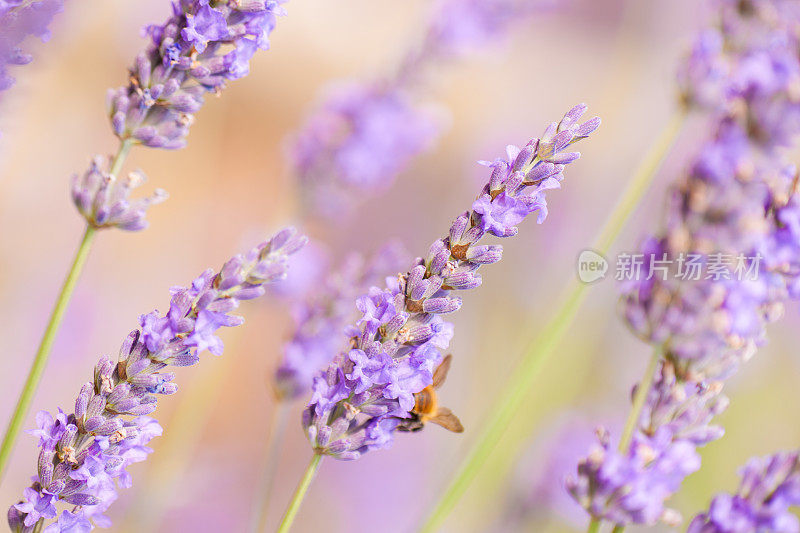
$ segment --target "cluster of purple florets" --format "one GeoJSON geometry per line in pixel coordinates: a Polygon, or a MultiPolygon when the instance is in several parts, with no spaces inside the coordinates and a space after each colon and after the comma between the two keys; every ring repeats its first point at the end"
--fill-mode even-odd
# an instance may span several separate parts
{"type": "Polygon", "coordinates": [[[733,494],[722,493],[714,497],[707,512],[697,515],[688,528],[686,533],[726,533],[765,532],[796,533],[800,530],[800,521],[791,509],[800,506],[800,458],[797,451],[780,453],[767,457],[751,459],[740,473],[742,479],[737,493],[733,494]]]}
{"type": "Polygon", "coordinates": [[[109,92],[110,115],[114,133],[123,141],[127,140],[152,147],[172,149],[182,147],[195,113],[203,105],[203,97],[206,92],[217,92],[224,88],[227,81],[241,78],[249,73],[249,61],[257,50],[269,48],[268,38],[276,23],[276,17],[283,14],[282,0],[246,0],[234,2],[215,0],[177,0],[172,4],[173,15],[162,25],[151,25],[146,30],[152,45],[137,57],[130,71],[130,84],[109,92]]]}
{"type": "Polygon", "coordinates": [[[37,36],[43,41],[49,40],[50,34],[48,28],[54,16],[63,9],[63,0],[0,0],[0,92],[13,86],[14,80],[8,72],[8,65],[24,65],[32,61],[32,56],[24,52],[20,46],[28,36],[37,36]]]}
{"type": "Polygon", "coordinates": [[[161,433],[160,424],[147,416],[157,409],[157,395],[168,395],[177,392],[174,373],[165,371],[169,366],[189,366],[198,363],[200,352],[206,350],[220,356],[224,345],[215,332],[221,327],[241,325],[243,318],[231,314],[238,306],[239,301],[255,298],[265,293],[264,285],[285,278],[288,257],[304,245],[306,239],[287,228],[247,253],[230,258],[218,273],[208,270],[186,287],[173,287],[169,311],[164,315],[154,312],[139,317],[141,328],[131,332],[123,343],[116,363],[104,356],[95,367],[93,380],[83,386],[76,400],[73,413],[59,412],[55,418],[43,411],[37,417],[37,428],[32,433],[39,437],[40,450],[37,473],[30,488],[25,491],[24,499],[9,510],[9,522],[13,530],[25,533],[32,531],[42,520],[58,518],[58,522],[48,526],[48,531],[88,531],[94,525],[107,526],[110,522],[101,514],[117,499],[116,485],[129,488],[131,481],[124,468],[129,464],[144,460],[150,451],[146,444],[161,433]],[[58,515],[58,501],[75,507],[58,515]]]}
{"type": "Polygon", "coordinates": [[[309,392],[315,375],[329,365],[334,355],[342,350],[346,341],[342,333],[347,324],[353,320],[357,311],[353,305],[355,299],[383,279],[388,272],[398,271],[403,263],[407,263],[406,254],[399,245],[392,243],[381,248],[371,258],[364,258],[361,254],[355,253],[348,255],[341,264],[317,283],[313,283],[307,297],[297,302],[293,310],[295,325],[290,340],[283,346],[283,359],[275,373],[275,385],[277,396],[282,400],[290,400],[298,398],[309,392]]]}

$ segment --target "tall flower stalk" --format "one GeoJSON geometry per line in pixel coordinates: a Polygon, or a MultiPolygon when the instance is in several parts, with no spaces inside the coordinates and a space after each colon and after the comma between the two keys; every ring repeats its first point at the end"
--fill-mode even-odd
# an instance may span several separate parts
{"type": "MultiPolygon", "coordinates": [[[[195,113],[202,105],[205,92],[219,94],[228,80],[238,79],[249,73],[249,60],[257,50],[268,48],[268,36],[275,26],[276,16],[282,14],[281,0],[257,0],[250,2],[231,3],[219,0],[176,0],[172,5],[172,14],[164,24],[147,26],[150,43],[147,49],[138,55],[131,68],[128,85],[109,92],[109,116],[113,132],[120,140],[118,152],[109,161],[97,156],[82,178],[73,178],[72,200],[87,223],[85,233],[59,295],[0,447],[0,480],[4,473],[14,445],[45,367],[57,332],[89,252],[96,230],[110,228],[134,231],[146,228],[145,211],[149,206],[164,199],[166,194],[159,190],[150,199],[130,201],[127,194],[141,181],[141,176],[135,173],[127,179],[120,179],[120,173],[132,147],[138,145],[156,148],[175,149],[183,146],[195,113]]],[[[39,3],[25,3],[34,10],[39,3]]]]}
{"type": "MultiPolygon", "coordinates": [[[[531,140],[524,148],[509,147],[509,158],[486,163],[492,170],[490,177],[470,209],[458,216],[453,223],[448,236],[433,243],[426,257],[418,259],[407,274],[388,279],[384,288],[374,287],[356,301],[362,317],[346,331],[352,347],[338,354],[327,370],[314,377],[311,402],[303,413],[303,424],[315,457],[327,455],[342,460],[353,460],[370,451],[389,447],[395,431],[419,428],[424,421],[417,410],[418,394],[433,384],[434,371],[442,361],[451,339],[453,326],[441,317],[460,308],[461,299],[452,295],[453,291],[472,289],[481,285],[481,278],[477,271],[481,265],[495,263],[502,258],[502,246],[478,244],[485,236],[510,237],[518,233],[517,225],[528,215],[536,211],[538,221],[543,222],[547,214],[546,191],[560,186],[564,167],[578,158],[580,153],[565,151],[569,146],[591,134],[599,125],[599,119],[577,123],[586,108],[580,104],[568,112],[561,121],[552,123],[541,138],[531,140]]],[[[309,483],[300,483],[280,527],[283,532],[289,528],[309,483]]],[[[313,472],[319,459],[314,459],[308,470],[313,472]]],[[[442,416],[450,417],[449,411],[442,411],[442,416]]]]}
{"type": "MultiPolygon", "coordinates": [[[[579,309],[585,298],[587,285],[576,281],[559,300],[551,319],[540,329],[541,333],[531,340],[518,366],[510,376],[506,391],[489,410],[493,416],[483,427],[477,441],[461,464],[448,485],[421,526],[421,531],[430,532],[436,531],[451,512],[479,472],[489,460],[499,442],[514,418],[523,407],[527,396],[545,363],[553,355],[572,324],[579,309]]],[[[657,173],[663,161],[680,132],[685,121],[685,111],[681,109],[673,115],[643,159],[595,241],[592,248],[602,254],[607,253],[657,173]]]]}
{"type": "Polygon", "coordinates": [[[283,279],[287,275],[287,258],[305,244],[305,237],[297,237],[293,229],[286,229],[247,253],[233,257],[216,273],[209,268],[187,287],[173,287],[169,311],[164,316],[155,311],[140,317],[140,328],[132,331],[123,343],[117,361],[102,357],[95,367],[93,378],[82,387],[75,402],[74,412],[68,414],[59,409],[55,417],[44,411],[37,416],[37,429],[30,432],[39,438],[40,455],[32,487],[25,489],[24,499],[10,508],[8,518],[12,531],[23,533],[42,530],[46,520],[58,519],[45,528],[47,532],[92,530],[95,525],[108,527],[111,523],[103,514],[118,497],[116,487],[131,487],[131,478],[125,469],[130,464],[144,460],[151,450],[145,446],[153,438],[161,434],[161,426],[150,415],[157,409],[157,395],[177,393],[174,373],[166,371],[171,366],[190,366],[199,362],[199,353],[206,350],[216,355],[222,355],[223,345],[215,332],[220,328],[241,325],[244,319],[230,313],[238,307],[240,301],[256,298],[265,293],[264,285],[283,279]],[[60,501],[71,506],[59,514],[57,505],[60,501]]]}
{"type": "Polygon", "coordinates": [[[724,382],[765,340],[765,325],[781,317],[785,302],[800,296],[797,290],[800,273],[800,233],[796,169],[785,160],[785,152],[800,131],[795,87],[800,81],[800,57],[796,30],[800,25],[797,9],[784,1],[719,1],[714,3],[718,10],[718,26],[702,33],[681,72],[687,103],[707,110],[711,116],[711,138],[702,144],[686,175],[672,189],[668,198],[666,229],[662,233],[647,239],[643,245],[644,271],[650,274],[633,276],[623,285],[623,316],[637,336],[654,346],[655,353],[643,379],[635,389],[626,431],[616,447],[608,431],[600,431],[599,445],[578,465],[577,473],[568,482],[573,495],[591,516],[589,531],[597,531],[604,520],[613,523],[615,533],[632,524],[678,523],[682,518],[665,504],[688,475],[701,467],[696,448],[721,437],[723,429],[710,423],[728,404],[721,392],[724,382]]]}

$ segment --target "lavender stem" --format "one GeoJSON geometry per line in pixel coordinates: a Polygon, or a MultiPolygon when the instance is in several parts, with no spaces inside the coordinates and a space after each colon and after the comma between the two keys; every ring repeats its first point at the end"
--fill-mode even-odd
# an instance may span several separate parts
{"type": "Polygon", "coordinates": [[[309,464],[292,498],[279,527],[276,533],[287,533],[290,529],[297,514],[304,498],[320,466],[323,455],[315,451],[309,464]]]}
{"type": "MultiPolygon", "coordinates": [[[[474,447],[461,464],[450,485],[442,495],[420,529],[424,533],[436,532],[497,447],[499,441],[523,404],[541,369],[560,343],[573,321],[584,299],[587,285],[575,282],[560,300],[551,320],[542,328],[534,328],[538,336],[530,342],[503,396],[489,411],[496,414],[485,426],[474,447]]],[[[684,109],[679,109],[665,126],[637,169],[594,243],[593,249],[602,254],[606,253],[621,231],[629,216],[638,205],[680,132],[685,121],[686,113],[684,109]]],[[[510,455],[516,452],[506,451],[510,455]]]]}
{"type": "MultiPolygon", "coordinates": [[[[89,254],[97,229],[88,224],[60,293],[57,299],[20,396],[0,446],[0,482],[1,482],[15,442],[24,421],[48,360],[57,333],[78,280],[89,254]]],[[[118,150],[111,163],[110,175],[117,176],[123,165],[132,146],[132,141],[127,139],[120,144],[118,150]]]]}
{"type": "Polygon", "coordinates": [[[592,518],[587,529],[587,533],[598,533],[600,528],[601,523],[599,519],[595,518],[592,518]]]}
{"type": "Polygon", "coordinates": [[[628,452],[634,430],[639,420],[645,402],[654,380],[656,369],[661,358],[662,350],[658,345],[654,350],[642,380],[635,392],[630,413],[626,421],[619,445],[619,451],[624,454],[628,452]]]}
{"type": "Polygon", "coordinates": [[[276,472],[278,459],[280,455],[280,449],[283,442],[291,403],[280,399],[278,403],[271,411],[272,415],[272,424],[266,424],[269,432],[264,449],[264,463],[259,470],[260,474],[259,486],[254,506],[255,512],[252,523],[252,531],[256,533],[266,530],[268,505],[270,500],[276,472]]]}
{"type": "Polygon", "coordinates": [[[86,229],[51,315],[25,383],[0,447],[0,482],[3,476],[17,437],[22,427],[46,365],[58,330],[90,250],[96,230],[87,224],[86,229]]]}

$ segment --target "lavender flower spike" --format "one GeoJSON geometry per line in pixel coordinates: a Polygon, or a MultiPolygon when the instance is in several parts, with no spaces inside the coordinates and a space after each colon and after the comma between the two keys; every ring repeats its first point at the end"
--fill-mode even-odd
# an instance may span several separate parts
{"type": "Polygon", "coordinates": [[[538,212],[539,223],[546,217],[545,191],[560,187],[564,166],[577,158],[578,154],[564,151],[572,144],[586,137],[600,125],[596,118],[580,125],[576,122],[587,107],[580,105],[571,110],[561,121],[551,124],[540,139],[534,139],[521,149],[509,147],[510,160],[499,159],[488,165],[492,168],[491,177],[470,210],[458,216],[451,227],[448,236],[433,243],[426,258],[418,258],[408,274],[388,279],[384,289],[373,287],[356,302],[362,317],[347,330],[352,349],[338,354],[327,370],[314,377],[312,400],[303,414],[303,425],[315,453],[342,459],[355,459],[367,451],[385,448],[391,444],[394,431],[412,416],[416,394],[432,383],[432,373],[441,361],[452,337],[452,326],[440,316],[461,308],[461,299],[452,295],[453,291],[477,288],[481,283],[478,267],[501,260],[502,247],[477,244],[487,234],[509,238],[517,233],[516,225],[532,212],[538,212]]]}
{"type": "Polygon", "coordinates": [[[8,65],[25,65],[31,61],[32,57],[21,50],[20,45],[29,35],[34,35],[46,42],[50,36],[48,27],[53,17],[63,9],[63,0],[1,0],[0,5],[0,91],[10,88],[14,82],[7,69],[8,65]]]}
{"type": "Polygon", "coordinates": [[[800,13],[787,2],[764,0],[717,0],[720,26],[701,35],[682,72],[685,102],[705,108],[712,116],[710,138],[701,145],[685,176],[669,191],[665,231],[644,240],[642,274],[628,276],[622,292],[624,317],[635,334],[655,348],[646,377],[634,390],[634,401],[626,432],[617,451],[604,431],[599,444],[578,466],[577,474],[567,481],[572,495],[590,513],[594,525],[605,519],[621,527],[631,524],[653,525],[659,521],[675,523],[681,518],[664,504],[679,488],[684,478],[701,466],[696,448],[721,437],[723,429],[710,423],[729,403],[721,393],[724,381],[764,343],[766,325],[780,318],[785,305],[800,296],[800,223],[800,207],[797,196],[798,172],[786,160],[785,147],[795,145],[800,132],[799,109],[796,96],[800,73],[797,26],[800,13]],[[706,99],[720,87],[727,100],[706,99]]]}
{"type": "Polygon", "coordinates": [[[287,273],[287,257],[305,245],[305,237],[297,236],[293,229],[285,229],[246,254],[233,257],[216,273],[209,269],[192,282],[191,286],[172,288],[170,310],[163,316],[155,312],[140,317],[141,328],[132,331],[123,343],[116,363],[105,356],[96,364],[92,380],[83,385],[70,415],[60,411],[55,417],[43,411],[37,417],[37,429],[30,432],[39,438],[39,455],[37,473],[30,488],[25,489],[24,498],[9,510],[8,517],[12,532],[25,533],[41,529],[44,520],[59,518],[44,531],[89,531],[95,525],[109,528],[110,522],[103,514],[117,497],[117,487],[130,487],[132,482],[126,466],[144,460],[152,450],[147,447],[148,442],[163,431],[157,421],[149,417],[157,408],[157,395],[177,393],[173,372],[164,371],[170,366],[191,366],[199,361],[198,353],[206,349],[219,356],[222,352],[222,341],[214,334],[219,327],[240,325],[244,319],[230,313],[237,308],[240,301],[255,298],[265,293],[264,285],[282,279],[287,273]],[[57,506],[59,502],[69,505],[59,516],[57,506]]]}
{"type": "Polygon", "coordinates": [[[276,23],[276,16],[284,14],[281,4],[286,0],[257,0],[235,1],[211,0],[175,0],[172,5],[173,15],[162,25],[150,25],[146,31],[151,40],[150,47],[138,56],[130,70],[130,85],[109,92],[110,117],[114,133],[123,141],[128,140],[151,147],[173,149],[183,147],[195,112],[202,106],[204,92],[220,93],[227,81],[241,78],[249,74],[249,62],[255,51],[269,49],[268,38],[276,23]]]}
{"type": "Polygon", "coordinates": [[[751,459],[742,470],[740,487],[736,494],[719,494],[712,501],[708,511],[696,516],[689,526],[687,533],[740,533],[759,532],[796,533],[800,532],[800,520],[789,509],[800,506],[800,457],[796,451],[780,453],[768,457],[751,459]]]}
{"type": "Polygon", "coordinates": [[[167,194],[163,189],[156,189],[151,197],[131,201],[127,198],[130,192],[144,181],[144,175],[138,172],[130,173],[126,180],[121,180],[104,170],[107,166],[107,162],[102,156],[96,156],[92,161],[88,170],[81,176],[73,175],[71,192],[74,205],[92,228],[98,229],[114,227],[129,231],[138,231],[147,227],[146,212],[150,206],[165,201],[167,194]]]}

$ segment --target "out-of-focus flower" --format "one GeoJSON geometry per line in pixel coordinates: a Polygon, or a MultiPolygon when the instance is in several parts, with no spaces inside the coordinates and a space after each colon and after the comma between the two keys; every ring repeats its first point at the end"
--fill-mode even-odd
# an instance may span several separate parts
{"type": "Polygon", "coordinates": [[[603,434],[600,446],[578,465],[578,473],[569,480],[571,493],[595,519],[608,520],[623,526],[631,523],[651,525],[660,520],[672,524],[681,518],[663,504],[678,489],[684,477],[700,467],[695,448],[722,436],[723,429],[709,424],[726,407],[727,399],[720,395],[723,381],[764,342],[766,324],[781,317],[785,302],[796,296],[800,261],[797,245],[797,173],[781,150],[800,133],[797,91],[800,69],[798,34],[800,11],[787,9],[787,3],[779,0],[716,0],[721,26],[702,34],[681,71],[686,103],[704,108],[713,117],[711,138],[702,144],[685,177],[669,192],[665,232],[645,240],[642,270],[623,285],[622,306],[625,319],[636,334],[656,348],[662,357],[634,428],[631,446],[619,452],[610,448],[610,436],[603,434]]]}
{"type": "Polygon", "coordinates": [[[425,29],[422,40],[410,47],[395,72],[383,78],[345,83],[329,92],[306,123],[293,137],[289,150],[293,171],[300,182],[300,190],[306,206],[316,214],[328,217],[338,215],[366,191],[372,192],[387,189],[415,156],[430,148],[444,126],[431,106],[421,103],[422,90],[420,80],[425,73],[503,38],[514,24],[521,24],[531,14],[550,3],[540,0],[445,0],[436,4],[433,17],[425,29]]]}
{"type": "MultiPolygon", "coordinates": [[[[367,451],[385,448],[391,444],[394,431],[412,416],[416,394],[432,383],[432,376],[452,338],[452,326],[439,316],[460,309],[462,299],[452,296],[451,291],[477,288],[482,282],[477,270],[482,265],[499,261],[502,254],[501,246],[477,244],[488,232],[501,237],[515,234],[517,220],[507,220],[502,227],[488,227],[483,215],[473,210],[460,214],[450,228],[449,236],[434,242],[426,258],[419,258],[407,274],[389,280],[384,288],[373,287],[356,302],[362,317],[346,331],[352,349],[338,354],[328,369],[314,378],[312,399],[303,416],[303,424],[315,453],[329,455],[341,459],[355,459],[367,451]]],[[[490,180],[480,193],[492,199],[507,195],[529,207],[526,214],[542,209],[545,192],[560,185],[564,165],[550,162],[572,144],[586,137],[599,126],[599,118],[581,124],[577,122],[587,107],[580,105],[569,111],[561,121],[551,124],[541,138],[532,140],[522,150],[514,149],[515,158],[495,162],[490,180]]]]}
{"type": "Polygon", "coordinates": [[[168,194],[161,189],[156,189],[151,197],[132,200],[128,198],[130,191],[139,186],[145,179],[141,173],[130,173],[126,179],[121,180],[106,171],[107,161],[98,155],[92,161],[89,168],[82,176],[74,175],[72,183],[72,195],[73,203],[90,226],[97,229],[114,227],[129,231],[137,231],[147,227],[146,212],[149,207],[165,200],[168,194]]]}
{"type": "Polygon", "coordinates": [[[208,92],[217,93],[223,89],[227,81],[241,78],[249,74],[249,62],[255,51],[269,49],[268,38],[276,23],[276,17],[283,14],[282,0],[259,0],[240,2],[226,2],[202,0],[175,0],[173,4],[173,15],[162,25],[147,26],[146,31],[151,40],[149,48],[138,56],[130,70],[130,85],[109,92],[110,117],[114,133],[123,141],[128,140],[151,147],[172,149],[184,146],[194,113],[202,107],[204,94],[208,92]]]}
{"type": "Polygon", "coordinates": [[[556,419],[547,423],[516,468],[515,478],[503,507],[499,509],[496,524],[491,531],[510,531],[545,530],[547,524],[565,522],[577,529],[585,526],[585,512],[571,497],[565,485],[565,480],[587,448],[592,444],[594,435],[587,417],[573,412],[560,414],[556,419]]]}
{"type": "Polygon", "coordinates": [[[14,80],[8,72],[8,65],[24,65],[32,61],[32,56],[23,52],[20,46],[27,37],[32,35],[40,38],[43,42],[48,40],[50,36],[48,27],[54,16],[63,10],[63,0],[0,0],[0,92],[13,86],[14,80]]]}
{"type": "Polygon", "coordinates": [[[382,248],[367,260],[359,254],[351,254],[316,287],[312,288],[306,299],[296,303],[294,310],[295,328],[290,340],[283,346],[284,357],[275,374],[276,391],[280,399],[289,400],[297,398],[310,391],[313,377],[330,363],[334,355],[343,349],[347,341],[344,330],[347,324],[355,318],[357,310],[353,303],[357,296],[364,293],[372,286],[380,282],[385,276],[397,271],[407,255],[398,244],[390,244],[382,248]]]}
{"type": "Polygon", "coordinates": [[[768,457],[751,459],[741,471],[742,480],[738,491],[734,495],[723,493],[715,496],[707,511],[695,517],[686,533],[741,533],[758,532],[797,533],[800,529],[800,522],[791,509],[800,505],[800,460],[796,451],[772,455],[768,457]]]}
{"type": "Polygon", "coordinates": [[[74,507],[63,512],[57,523],[48,526],[48,531],[86,531],[87,521],[107,528],[110,523],[102,514],[117,497],[116,485],[126,488],[133,482],[125,469],[128,465],[145,460],[152,450],[146,446],[151,439],[161,434],[162,428],[155,420],[147,416],[157,409],[157,394],[172,394],[178,391],[173,372],[163,372],[169,366],[191,366],[199,361],[198,352],[208,349],[217,355],[221,355],[222,343],[214,334],[219,327],[239,325],[244,320],[230,313],[238,307],[239,301],[255,298],[265,293],[263,285],[282,279],[287,274],[287,257],[304,245],[306,239],[287,228],[247,253],[233,257],[216,273],[209,269],[187,287],[173,287],[169,313],[163,316],[155,312],[141,317],[142,328],[131,332],[122,345],[117,363],[104,356],[95,366],[93,380],[83,386],[76,400],[74,412],[68,415],[60,411],[55,418],[44,412],[37,415],[37,429],[31,432],[39,438],[40,451],[37,471],[32,487],[25,489],[24,499],[9,510],[9,523],[14,531],[29,531],[58,515],[55,503],[62,502],[74,507]]]}

